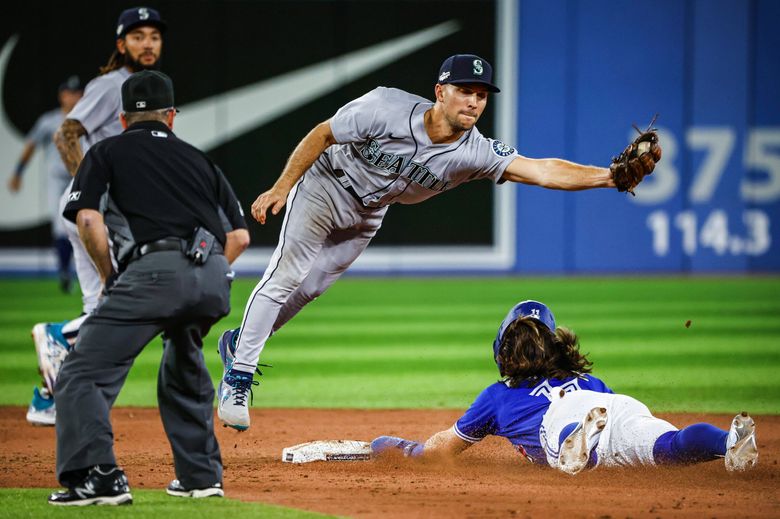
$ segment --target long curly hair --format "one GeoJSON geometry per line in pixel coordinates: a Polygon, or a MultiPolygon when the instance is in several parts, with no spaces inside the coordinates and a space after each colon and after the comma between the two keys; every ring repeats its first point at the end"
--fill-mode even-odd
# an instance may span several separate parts
{"type": "Polygon", "coordinates": [[[553,333],[545,326],[532,318],[519,318],[506,329],[496,359],[501,368],[501,375],[505,383],[511,387],[520,387],[524,385],[533,385],[543,378],[561,379],[591,372],[592,363],[579,350],[579,339],[573,331],[559,326],[553,333]]]}

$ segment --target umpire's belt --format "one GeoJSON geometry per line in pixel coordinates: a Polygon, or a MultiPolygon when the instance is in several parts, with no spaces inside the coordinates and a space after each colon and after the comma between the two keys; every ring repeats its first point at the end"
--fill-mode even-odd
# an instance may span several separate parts
{"type": "MultiPolygon", "coordinates": [[[[189,246],[187,240],[179,238],[169,237],[171,238],[164,238],[151,242],[146,243],[138,247],[136,252],[131,260],[132,261],[148,254],[155,252],[169,251],[176,250],[183,252],[186,252],[189,246]]],[[[215,242],[210,253],[217,254],[223,254],[223,247],[219,242],[215,242]]]]}
{"type": "Polygon", "coordinates": [[[182,252],[186,250],[187,244],[186,240],[178,238],[165,238],[146,243],[138,247],[137,252],[135,255],[137,259],[150,253],[157,252],[177,250],[182,252]]]}

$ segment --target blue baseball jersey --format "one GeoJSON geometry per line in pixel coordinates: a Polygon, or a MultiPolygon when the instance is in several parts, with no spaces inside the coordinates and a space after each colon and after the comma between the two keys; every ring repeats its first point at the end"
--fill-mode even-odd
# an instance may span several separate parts
{"type": "Polygon", "coordinates": [[[524,455],[536,463],[547,464],[546,456],[540,441],[539,432],[543,418],[551,403],[554,392],[562,389],[568,392],[580,390],[587,390],[603,393],[614,393],[602,380],[589,374],[563,379],[545,379],[533,385],[514,388],[510,388],[503,382],[494,383],[483,390],[463,416],[455,423],[454,432],[462,439],[472,443],[477,442],[489,435],[501,436],[506,438],[524,455]]]}

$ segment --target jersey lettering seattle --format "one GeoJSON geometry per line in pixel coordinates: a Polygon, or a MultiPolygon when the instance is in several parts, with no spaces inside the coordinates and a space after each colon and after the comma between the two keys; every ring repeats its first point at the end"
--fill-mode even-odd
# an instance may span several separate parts
{"type": "Polygon", "coordinates": [[[426,188],[435,191],[444,191],[448,187],[449,183],[441,180],[437,177],[426,167],[421,164],[409,160],[402,156],[382,152],[379,143],[374,139],[369,139],[360,149],[361,156],[372,165],[396,175],[408,178],[414,182],[421,185],[426,188]]]}

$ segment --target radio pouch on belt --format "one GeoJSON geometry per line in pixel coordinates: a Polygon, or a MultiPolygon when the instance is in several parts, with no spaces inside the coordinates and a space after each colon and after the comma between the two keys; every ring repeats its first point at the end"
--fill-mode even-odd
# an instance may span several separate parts
{"type": "Polygon", "coordinates": [[[215,236],[203,227],[197,227],[194,232],[192,239],[186,252],[186,256],[196,265],[201,265],[205,263],[212,249],[216,239],[215,236]]]}

